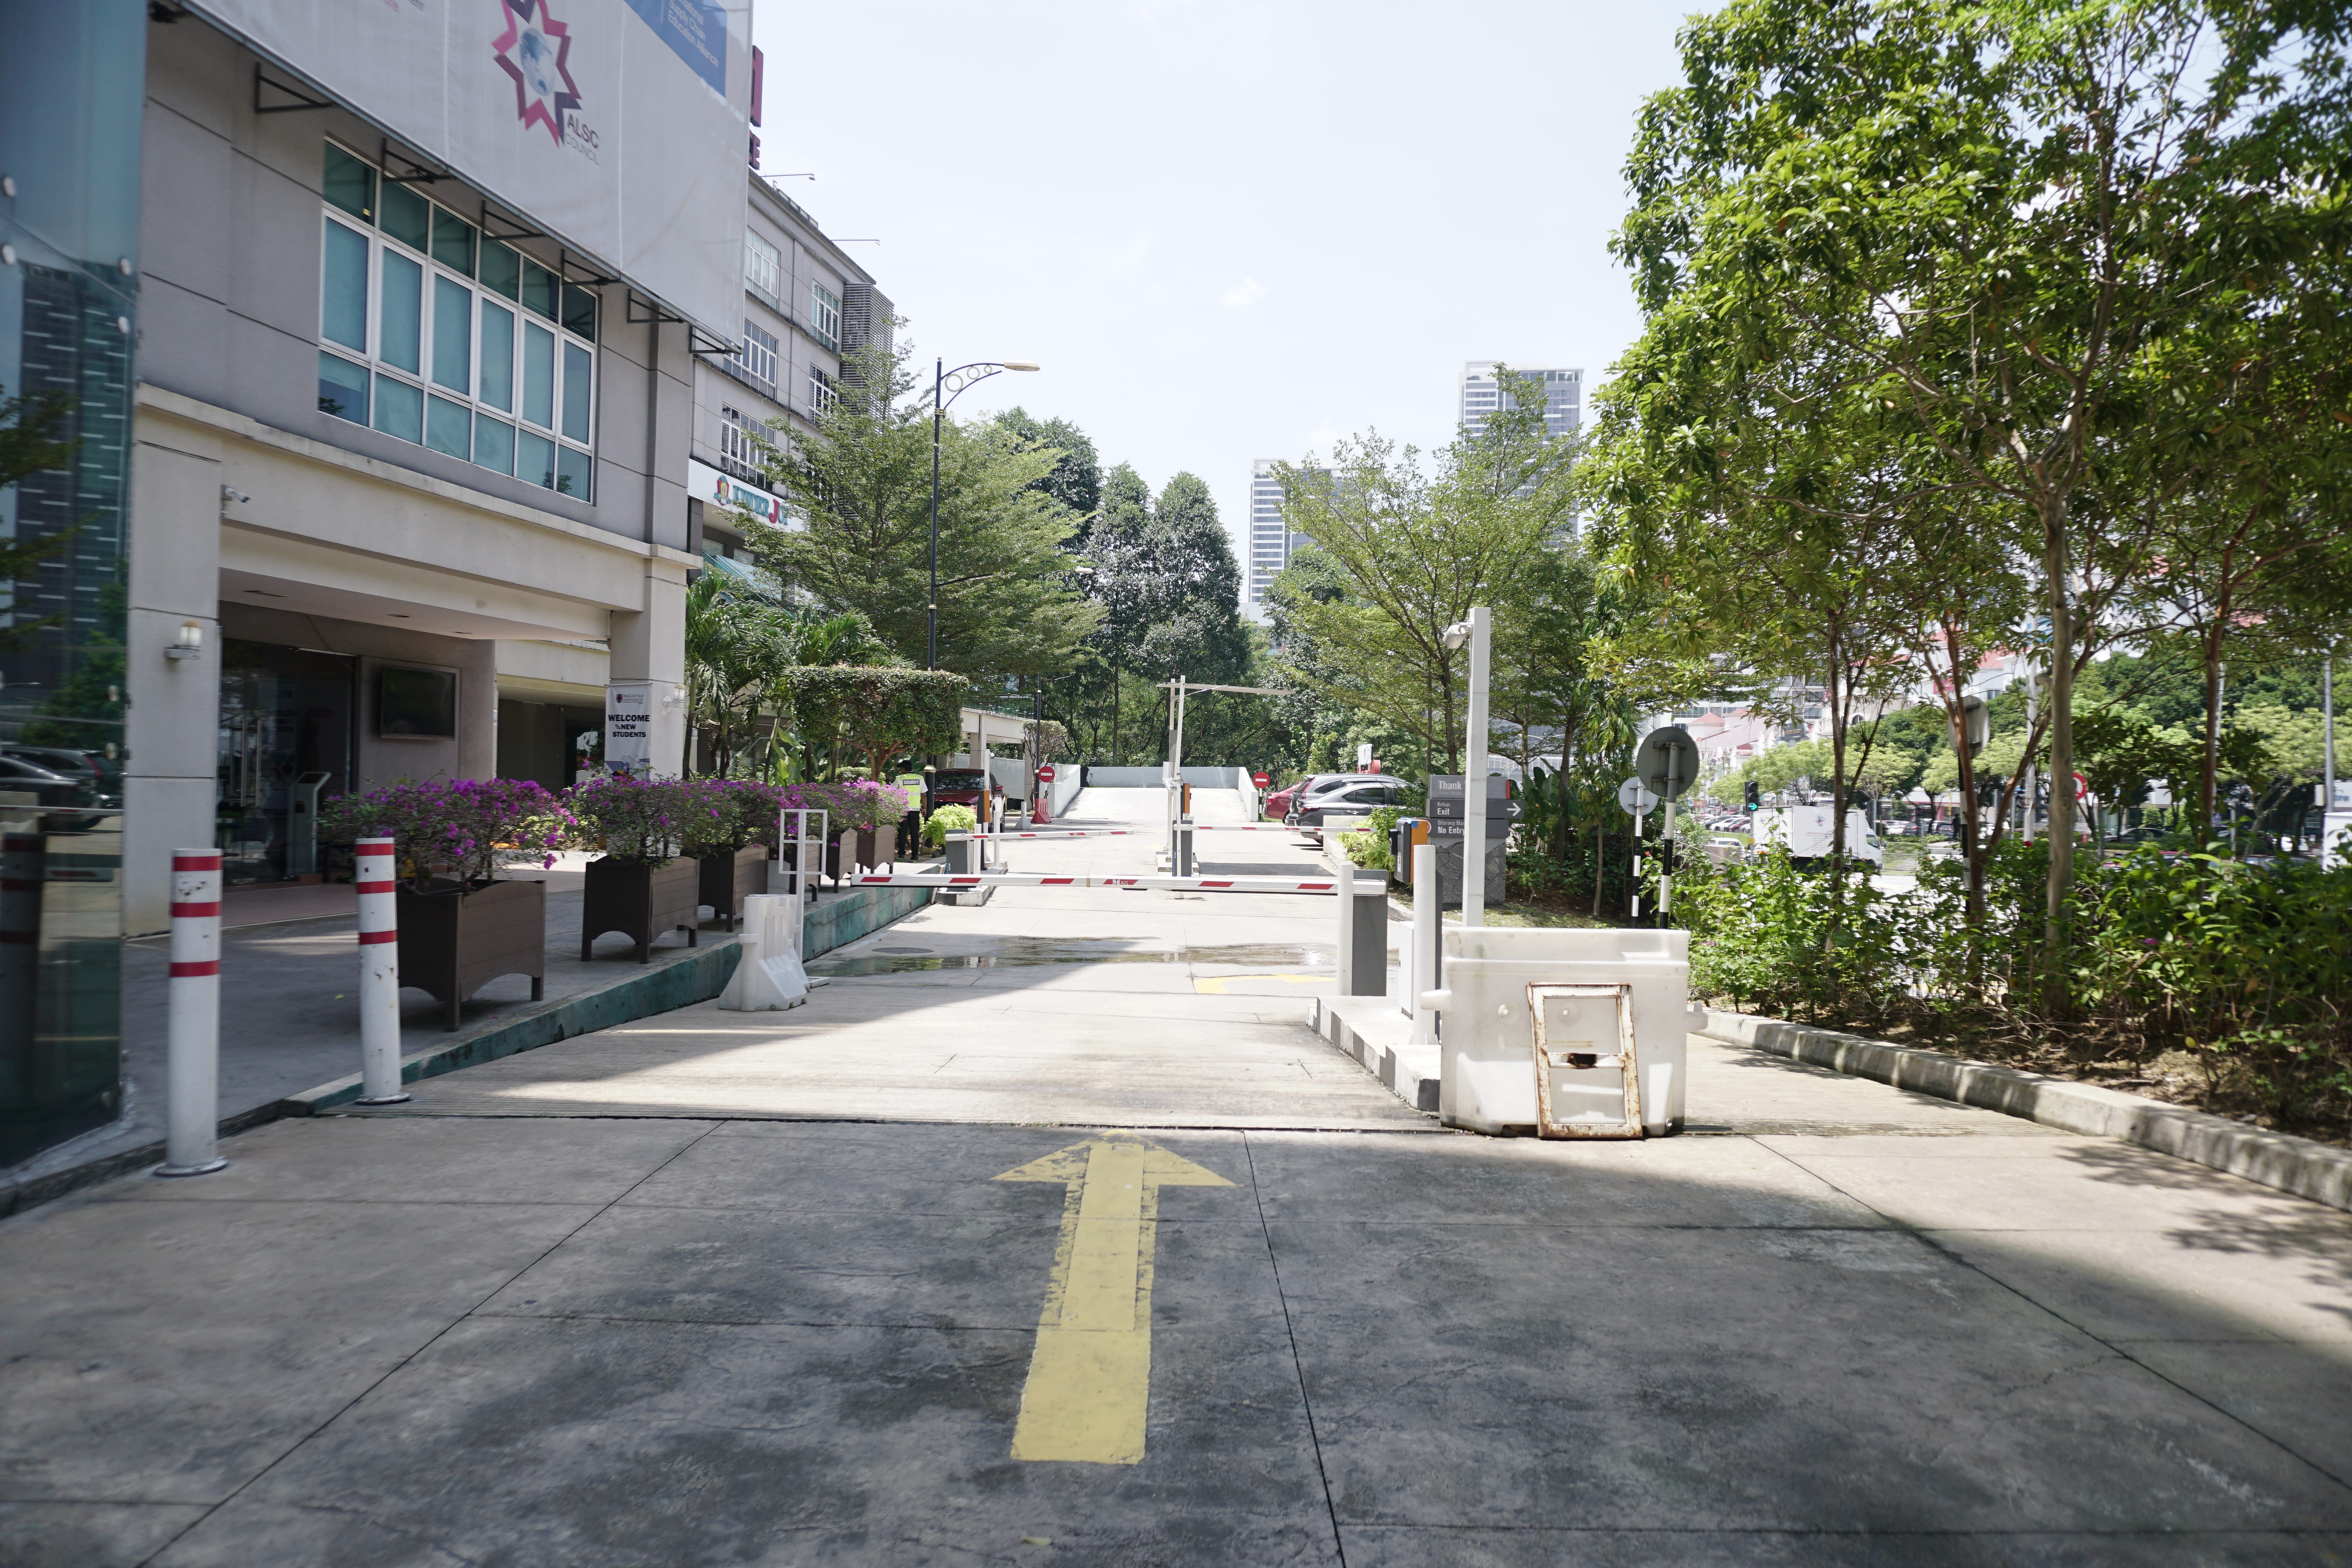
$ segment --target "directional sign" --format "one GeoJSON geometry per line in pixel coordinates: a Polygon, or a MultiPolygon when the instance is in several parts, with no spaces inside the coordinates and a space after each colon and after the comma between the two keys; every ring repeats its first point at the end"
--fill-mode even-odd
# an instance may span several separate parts
{"type": "Polygon", "coordinates": [[[1678,800],[1697,778],[1699,759],[1696,744],[1681,726],[1668,725],[1650,731],[1641,742],[1635,763],[1635,774],[1647,789],[1665,801],[1678,800]]]}
{"type": "Polygon", "coordinates": [[[1626,779],[1621,785],[1617,796],[1620,808],[1637,817],[1645,816],[1659,805],[1659,797],[1645,787],[1639,777],[1626,779]]]}
{"type": "MultiPolygon", "coordinates": [[[[1464,836],[1465,821],[1464,779],[1462,775],[1432,775],[1428,788],[1430,837],[1433,839],[1458,839],[1464,836]]],[[[1486,836],[1489,840],[1500,840],[1508,837],[1510,824],[1524,816],[1524,803],[1506,797],[1507,781],[1500,775],[1487,776],[1486,836]]]]}
{"type": "Polygon", "coordinates": [[[1227,1179],[1133,1134],[1115,1133],[1083,1141],[997,1176],[998,1181],[1061,1183],[1067,1186],[1065,1212],[1011,1451],[1014,1460],[1137,1464],[1143,1458],[1150,1384],[1151,1298],[1158,1188],[1170,1185],[1232,1186],[1227,1179]]]}

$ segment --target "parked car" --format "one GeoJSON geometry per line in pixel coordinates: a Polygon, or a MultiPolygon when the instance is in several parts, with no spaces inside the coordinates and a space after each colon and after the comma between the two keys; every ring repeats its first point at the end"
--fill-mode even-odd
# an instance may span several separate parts
{"type": "Polygon", "coordinates": [[[1321,827],[1327,815],[1360,816],[1380,807],[1402,805],[1408,797],[1408,788],[1402,781],[1385,775],[1364,775],[1344,780],[1307,797],[1303,805],[1286,816],[1286,822],[1314,841],[1321,843],[1321,827]]]}
{"type": "Polygon", "coordinates": [[[932,775],[932,810],[946,805],[959,805],[979,810],[985,778],[981,770],[973,768],[938,769],[932,775]]]}
{"type": "Polygon", "coordinates": [[[0,754],[61,776],[83,786],[89,793],[85,799],[75,803],[111,807],[120,806],[119,792],[114,783],[120,765],[108,760],[102,752],[75,748],[16,743],[0,746],[0,754]]]}
{"type": "Polygon", "coordinates": [[[43,808],[62,808],[95,805],[96,791],[88,781],[43,766],[11,752],[0,752],[0,793],[31,795],[43,808]]]}

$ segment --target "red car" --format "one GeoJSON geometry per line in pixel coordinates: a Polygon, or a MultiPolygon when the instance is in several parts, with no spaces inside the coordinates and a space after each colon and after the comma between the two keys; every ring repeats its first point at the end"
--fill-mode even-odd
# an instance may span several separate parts
{"type": "Polygon", "coordinates": [[[983,775],[981,770],[972,768],[939,769],[932,777],[932,809],[950,805],[961,805],[979,811],[983,785],[983,775]]]}

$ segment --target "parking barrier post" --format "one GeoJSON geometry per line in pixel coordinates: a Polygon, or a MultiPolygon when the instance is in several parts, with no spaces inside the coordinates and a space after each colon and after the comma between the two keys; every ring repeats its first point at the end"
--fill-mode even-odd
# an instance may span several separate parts
{"type": "Polygon", "coordinates": [[[1337,981],[1334,994],[1339,996],[1353,996],[1356,906],[1353,862],[1343,855],[1337,868],[1339,908],[1336,960],[1337,981]]]}
{"type": "Polygon", "coordinates": [[[1402,997],[1402,1008],[1412,1016],[1412,1045],[1425,1046],[1436,1043],[1436,1013],[1423,1001],[1425,994],[1437,988],[1441,902],[1433,845],[1424,842],[1412,847],[1414,892],[1410,970],[1402,997]]]}
{"type": "Polygon", "coordinates": [[[222,1169],[227,1162],[217,1153],[219,955],[222,858],[218,849],[173,850],[167,1004],[167,1055],[166,1160],[155,1174],[174,1177],[197,1175],[222,1169]]]}
{"type": "Polygon", "coordinates": [[[413,1097],[402,1089],[397,916],[394,838],[372,837],[356,841],[357,939],[361,971],[359,987],[362,1051],[362,1092],[355,1103],[368,1105],[400,1103],[413,1097]]]}

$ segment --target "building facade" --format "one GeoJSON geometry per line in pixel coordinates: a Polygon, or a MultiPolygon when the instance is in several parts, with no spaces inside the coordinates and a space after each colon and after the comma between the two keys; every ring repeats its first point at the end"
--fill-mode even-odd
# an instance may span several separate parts
{"type": "Polygon", "coordinates": [[[730,353],[698,354],[695,367],[693,426],[688,469],[690,520],[696,553],[723,572],[747,568],[753,556],[739,520],[745,512],[788,529],[796,525],[763,471],[768,452],[814,428],[816,419],[836,398],[845,359],[870,342],[887,353],[890,346],[893,307],[868,272],[827,237],[807,211],[756,174],[751,174],[746,216],[741,334],[730,353]]]}
{"type": "Polygon", "coordinates": [[[1283,486],[1276,471],[1280,464],[1278,459],[1259,459],[1253,462],[1244,613],[1254,619],[1265,620],[1266,591],[1297,549],[1310,542],[1307,535],[1290,531],[1285,523],[1283,486]]]}
{"type": "Polygon", "coordinates": [[[1458,423],[1474,432],[1482,427],[1486,418],[1503,407],[1515,405],[1499,376],[1506,367],[1513,374],[1540,382],[1545,395],[1545,419],[1548,435],[1556,437],[1576,430],[1580,423],[1581,370],[1504,364],[1498,362],[1467,362],[1459,384],[1458,423]]]}
{"type": "Polygon", "coordinates": [[[448,64],[453,84],[488,82],[488,132],[509,133],[515,163],[492,190],[456,171],[461,146],[353,101],[374,87],[296,31],[258,53],[240,29],[289,13],[224,0],[150,11],[140,244],[158,264],[142,277],[129,571],[124,925],[134,933],[164,925],[171,847],[217,842],[232,885],[317,877],[328,869],[308,828],[315,800],[403,780],[520,775],[559,786],[598,752],[609,699],[651,713],[647,765],[674,770],[682,749],[684,594],[697,564],[687,486],[698,351],[731,343],[646,281],[676,268],[634,216],[613,150],[625,134],[650,152],[698,115],[701,158],[718,135],[727,181],[705,219],[739,248],[749,44],[719,33],[712,59],[616,5],[572,13],[561,77],[500,69],[530,53],[507,37],[448,64]],[[635,82],[669,80],[675,101],[599,100],[600,60],[626,53],[635,82]],[[608,241],[629,264],[590,251],[576,236],[614,203],[630,224],[608,241]],[[166,660],[163,647],[184,638],[202,656],[166,660]]]}

